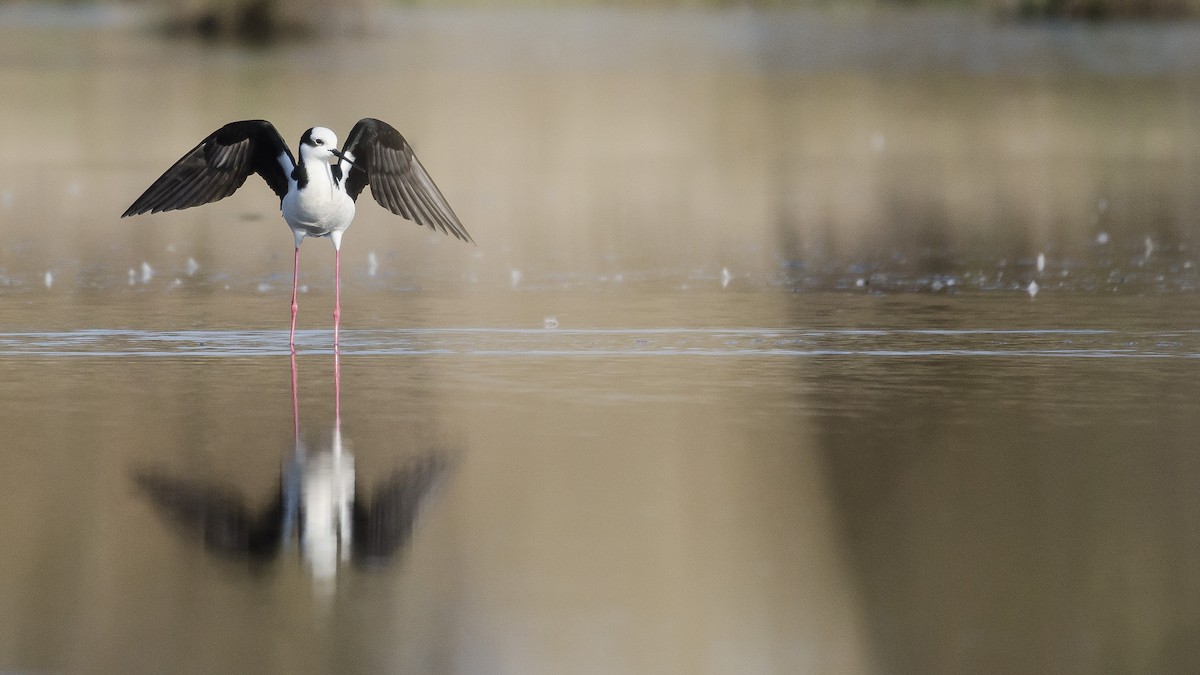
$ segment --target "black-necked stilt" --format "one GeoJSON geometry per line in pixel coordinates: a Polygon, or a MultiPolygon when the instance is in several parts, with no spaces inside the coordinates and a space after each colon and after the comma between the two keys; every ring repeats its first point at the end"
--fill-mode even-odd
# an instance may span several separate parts
{"type": "Polygon", "coordinates": [[[295,243],[290,344],[293,350],[296,321],[299,247],[305,236],[330,237],[335,248],[335,274],[334,345],[337,350],[340,325],[340,239],[355,215],[355,200],[368,184],[374,199],[388,210],[417,223],[468,242],[474,242],[399,131],[378,119],[364,118],[355,125],[340,152],[334,132],[324,127],[309,128],[300,139],[298,163],[271,122],[260,120],[231,122],[211,134],[168,169],[121,216],[188,208],[214,202],[233,194],[252,173],[258,173],[280,198],[283,218],[292,230],[295,243]]]}

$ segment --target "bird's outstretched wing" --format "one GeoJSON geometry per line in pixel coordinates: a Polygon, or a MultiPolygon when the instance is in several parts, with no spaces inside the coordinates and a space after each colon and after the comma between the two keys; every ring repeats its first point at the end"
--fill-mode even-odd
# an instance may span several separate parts
{"type": "Polygon", "coordinates": [[[343,161],[342,166],[348,194],[355,199],[368,184],[371,188],[372,197],[383,207],[414,222],[473,243],[472,239],[424,168],[415,156],[410,145],[396,129],[384,122],[371,118],[363,118],[352,128],[342,152],[349,155],[352,163],[343,161]]]}
{"type": "Polygon", "coordinates": [[[288,190],[288,177],[295,164],[294,158],[274,126],[266,120],[248,120],[229,123],[211,134],[180,159],[159,178],[123,213],[122,217],[151,212],[169,211],[207,204],[224,198],[234,193],[252,173],[260,174],[281,200],[288,190]]]}

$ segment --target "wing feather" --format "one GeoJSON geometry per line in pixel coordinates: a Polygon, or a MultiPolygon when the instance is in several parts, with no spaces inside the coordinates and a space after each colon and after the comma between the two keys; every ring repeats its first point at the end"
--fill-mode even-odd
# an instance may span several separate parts
{"type": "Polygon", "coordinates": [[[352,155],[354,164],[344,163],[343,168],[347,175],[346,188],[351,197],[356,199],[365,187],[370,186],[372,195],[381,206],[398,215],[436,231],[441,231],[469,243],[473,240],[427,172],[415,156],[410,145],[397,130],[386,123],[372,118],[364,118],[355,125],[347,139],[343,152],[352,155]]]}
{"type": "Polygon", "coordinates": [[[288,174],[280,158],[285,155],[294,167],[294,158],[274,126],[265,120],[247,120],[227,124],[211,134],[182,157],[155,181],[121,216],[127,216],[188,208],[217,201],[232,194],[243,185],[251,174],[258,173],[281,199],[288,190],[288,174]]]}
{"type": "Polygon", "coordinates": [[[438,225],[434,217],[421,198],[421,195],[414,189],[412,185],[406,182],[401,182],[399,185],[400,191],[406,204],[410,205],[418,221],[426,226],[436,230],[438,225]]]}

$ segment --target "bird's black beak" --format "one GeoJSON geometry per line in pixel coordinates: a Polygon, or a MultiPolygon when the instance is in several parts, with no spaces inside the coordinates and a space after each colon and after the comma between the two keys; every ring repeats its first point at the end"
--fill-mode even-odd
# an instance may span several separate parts
{"type": "Polygon", "coordinates": [[[345,161],[351,165],[357,168],[357,165],[342,152],[335,149],[331,149],[330,152],[337,158],[342,161],[345,161]]]}

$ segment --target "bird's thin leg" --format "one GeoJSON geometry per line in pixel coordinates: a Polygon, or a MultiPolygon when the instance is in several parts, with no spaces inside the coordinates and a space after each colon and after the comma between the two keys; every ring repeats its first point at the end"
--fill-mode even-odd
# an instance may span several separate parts
{"type": "Polygon", "coordinates": [[[336,354],[339,348],[340,316],[340,246],[335,249],[335,296],[334,319],[334,349],[336,354]]]}
{"type": "Polygon", "coordinates": [[[299,244],[297,244],[295,249],[294,258],[293,285],[293,290],[291,306],[291,326],[289,343],[292,352],[295,353],[295,329],[298,310],[297,292],[298,286],[298,271],[299,249],[299,244]]]}
{"type": "Polygon", "coordinates": [[[331,239],[335,248],[335,296],[334,319],[334,375],[335,397],[335,434],[339,441],[337,445],[340,450],[340,349],[339,345],[340,323],[340,250],[341,232],[336,231],[331,234],[331,239]]]}

